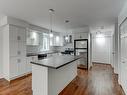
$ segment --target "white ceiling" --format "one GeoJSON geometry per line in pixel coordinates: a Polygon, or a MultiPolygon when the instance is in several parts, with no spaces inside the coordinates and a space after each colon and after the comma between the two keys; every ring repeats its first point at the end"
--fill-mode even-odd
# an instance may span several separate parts
{"type": "Polygon", "coordinates": [[[61,31],[65,30],[65,27],[74,28],[85,27],[83,26],[90,25],[98,25],[103,23],[104,24],[113,24],[116,19],[116,18],[120,12],[122,7],[126,0],[0,0],[0,13],[7,14],[5,15],[11,16],[25,20],[33,24],[41,26],[45,28],[49,28],[49,9],[52,8],[55,10],[55,14],[53,19],[54,21],[54,25],[53,29],[56,31],[61,31]],[[70,22],[67,27],[64,22],[66,19],[70,20],[70,22]]]}

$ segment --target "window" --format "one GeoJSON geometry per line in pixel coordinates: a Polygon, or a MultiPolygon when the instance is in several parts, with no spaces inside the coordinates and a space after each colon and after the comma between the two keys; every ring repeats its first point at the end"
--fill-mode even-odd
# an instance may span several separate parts
{"type": "Polygon", "coordinates": [[[45,51],[49,50],[49,44],[50,42],[49,35],[45,33],[43,33],[43,51],[45,51]]]}

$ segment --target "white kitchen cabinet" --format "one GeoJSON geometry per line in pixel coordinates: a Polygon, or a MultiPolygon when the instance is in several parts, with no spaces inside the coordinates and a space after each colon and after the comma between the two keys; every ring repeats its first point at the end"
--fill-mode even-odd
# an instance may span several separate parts
{"type": "Polygon", "coordinates": [[[18,44],[18,51],[17,52],[18,56],[26,56],[26,43],[20,42],[20,44],[18,44]]]}
{"type": "Polygon", "coordinates": [[[11,57],[22,56],[20,55],[25,56],[26,56],[26,43],[24,42],[19,42],[13,41],[15,42],[10,42],[10,55],[11,57]]]}
{"type": "Polygon", "coordinates": [[[27,73],[32,72],[32,66],[30,62],[38,60],[38,56],[30,56],[26,58],[28,59],[27,60],[26,69],[27,67],[26,71],[27,73]]]}
{"type": "Polygon", "coordinates": [[[11,42],[15,41],[14,42],[18,41],[22,42],[26,42],[26,29],[24,28],[19,27],[12,25],[10,25],[9,28],[9,34],[10,42],[11,42]]]}
{"type": "Polygon", "coordinates": [[[33,30],[29,30],[28,32],[27,30],[27,45],[33,45],[34,46],[39,45],[39,33],[38,32],[33,30]]]}
{"type": "Polygon", "coordinates": [[[17,61],[18,59],[18,69],[19,67],[18,71],[18,75],[21,76],[27,73],[26,70],[27,70],[26,65],[27,64],[26,61],[26,57],[23,56],[19,57],[18,57],[17,61]]]}
{"type": "Polygon", "coordinates": [[[55,36],[54,39],[54,46],[60,46],[60,36],[55,36]]]}
{"type": "Polygon", "coordinates": [[[18,58],[17,57],[14,57],[10,58],[10,78],[13,78],[17,76],[18,74],[19,76],[18,69],[19,69],[18,66],[19,68],[18,63],[18,58]]]}
{"type": "Polygon", "coordinates": [[[30,63],[32,59],[31,57],[27,57],[27,65],[26,63],[27,70],[26,68],[27,72],[31,72],[32,70],[32,65],[30,63]]]}
{"type": "Polygon", "coordinates": [[[88,39],[88,33],[84,33],[86,32],[82,33],[75,33],[74,35],[74,39],[88,39]]]}
{"type": "Polygon", "coordinates": [[[25,74],[27,73],[26,62],[26,30],[25,28],[13,25],[8,25],[4,27],[6,28],[5,29],[3,33],[3,36],[4,40],[3,38],[4,43],[7,43],[5,44],[4,45],[4,49],[3,53],[4,55],[3,59],[5,60],[3,60],[4,66],[3,65],[4,71],[3,69],[4,73],[4,78],[8,80],[9,81],[18,77],[20,77],[25,74]]]}
{"type": "Polygon", "coordinates": [[[14,56],[13,57],[18,55],[18,42],[16,42],[12,41],[11,43],[10,41],[10,49],[9,47],[10,51],[10,56],[14,56]]]}
{"type": "Polygon", "coordinates": [[[50,46],[63,46],[63,38],[59,35],[54,35],[53,38],[50,38],[50,46]]]}
{"type": "Polygon", "coordinates": [[[25,74],[26,72],[26,68],[27,70],[26,65],[26,58],[24,57],[11,57],[10,60],[10,78],[13,79],[18,78],[16,77],[21,76],[25,74]]]}
{"type": "Polygon", "coordinates": [[[11,25],[9,27],[9,37],[10,51],[10,56],[14,56],[13,57],[21,55],[26,55],[26,33],[24,28],[18,27],[11,25]]]}
{"type": "Polygon", "coordinates": [[[17,37],[18,41],[25,42],[26,44],[26,29],[22,28],[18,28],[18,36],[17,37]]]}
{"type": "Polygon", "coordinates": [[[18,36],[18,32],[16,31],[18,31],[17,27],[13,26],[14,25],[9,25],[9,40],[10,42],[19,41],[17,40],[18,36]]]}

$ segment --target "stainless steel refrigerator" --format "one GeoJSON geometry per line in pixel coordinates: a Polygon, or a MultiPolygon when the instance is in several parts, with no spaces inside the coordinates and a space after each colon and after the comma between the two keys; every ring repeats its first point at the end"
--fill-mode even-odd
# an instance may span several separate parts
{"type": "Polygon", "coordinates": [[[81,58],[78,63],[78,68],[83,69],[88,69],[88,39],[77,39],[75,40],[74,41],[74,55],[82,56],[81,57],[81,58]]]}

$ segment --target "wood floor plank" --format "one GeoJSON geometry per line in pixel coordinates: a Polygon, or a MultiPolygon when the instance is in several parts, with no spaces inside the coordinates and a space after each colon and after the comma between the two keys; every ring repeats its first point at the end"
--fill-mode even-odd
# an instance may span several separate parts
{"type": "MultiPolygon", "coordinates": [[[[109,65],[93,64],[93,67],[88,71],[89,70],[78,69],[78,75],[62,92],[58,95],[124,95],[122,89],[118,83],[118,75],[114,74],[114,72],[111,66],[109,65]]],[[[15,80],[10,83],[4,79],[0,79],[0,95],[32,95],[32,76],[30,75],[19,79],[15,80]]]]}
{"type": "Polygon", "coordinates": [[[78,69],[78,76],[76,80],[77,81],[71,81],[73,82],[69,84],[59,95],[124,95],[122,89],[121,89],[119,84],[118,83],[118,77],[114,73],[113,69],[110,65],[104,64],[106,65],[98,64],[94,64],[90,71],[80,69],[79,71],[78,69]],[[72,88],[71,90],[72,86],[73,88],[72,84],[76,84],[73,86],[78,86],[76,90],[75,88],[75,92],[72,88]],[[70,93],[71,92],[73,93],[70,93]]]}

